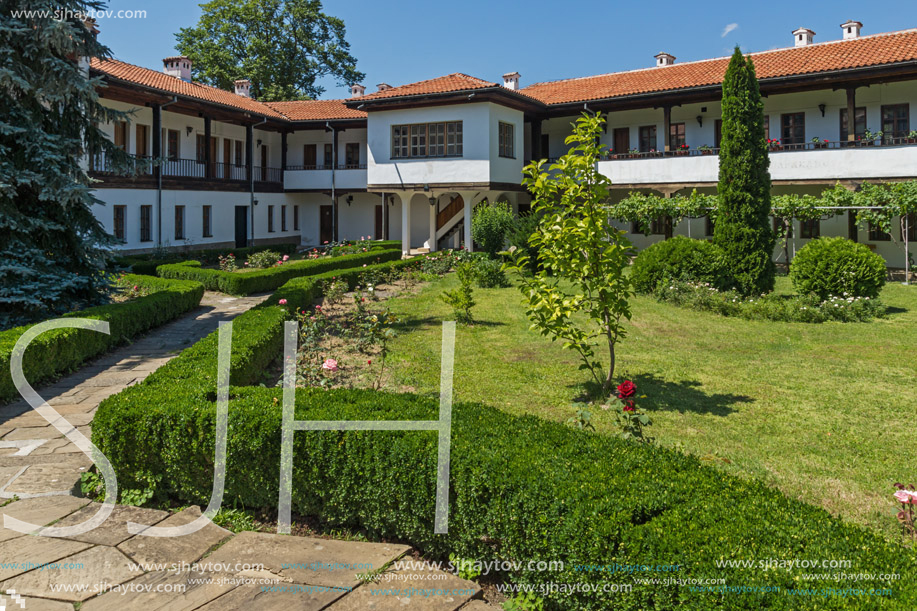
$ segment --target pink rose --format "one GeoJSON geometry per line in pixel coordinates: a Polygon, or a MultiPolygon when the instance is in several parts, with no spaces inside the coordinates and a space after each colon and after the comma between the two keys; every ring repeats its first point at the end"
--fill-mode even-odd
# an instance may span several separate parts
{"type": "Polygon", "coordinates": [[[137,285],[136,284],[133,288],[133,291],[138,291],[139,289],[137,285]]]}
{"type": "Polygon", "coordinates": [[[338,364],[336,360],[330,358],[325,360],[322,366],[322,369],[334,372],[338,370],[338,364]]]}
{"type": "Polygon", "coordinates": [[[917,492],[906,490],[899,490],[894,493],[895,498],[900,502],[905,504],[909,503],[913,504],[917,504],[917,492]]]}
{"type": "Polygon", "coordinates": [[[284,261],[290,260],[289,259],[289,255],[284,255],[282,259],[284,261]]]}
{"type": "Polygon", "coordinates": [[[287,304],[287,300],[285,299],[281,299],[277,302],[281,305],[285,305],[287,304]]]}

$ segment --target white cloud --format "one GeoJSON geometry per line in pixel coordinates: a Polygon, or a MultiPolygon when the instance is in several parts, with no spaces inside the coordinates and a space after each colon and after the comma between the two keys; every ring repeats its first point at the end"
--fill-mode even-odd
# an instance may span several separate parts
{"type": "Polygon", "coordinates": [[[736,23],[730,23],[725,26],[721,35],[721,38],[725,38],[729,33],[735,30],[740,26],[736,23]]]}

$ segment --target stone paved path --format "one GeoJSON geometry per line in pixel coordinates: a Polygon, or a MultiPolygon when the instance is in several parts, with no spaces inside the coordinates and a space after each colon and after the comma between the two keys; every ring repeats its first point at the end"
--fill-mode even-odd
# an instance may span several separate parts
{"type": "MultiPolygon", "coordinates": [[[[0,527],[0,609],[69,611],[180,610],[289,609],[344,611],[362,609],[429,609],[445,611],[485,609],[479,586],[439,570],[399,559],[411,550],[408,546],[331,540],[247,532],[235,535],[213,524],[185,537],[157,538],[129,534],[127,522],[174,527],[200,516],[200,509],[192,506],[177,514],[119,505],[102,526],[85,534],[66,538],[35,537],[0,527]],[[364,583],[357,574],[388,567],[377,581],[364,583]]],[[[94,514],[100,505],[78,496],[80,475],[93,463],[23,400],[0,408],[0,506],[0,513],[34,524],[62,526],[79,524],[94,514]]],[[[219,321],[233,318],[265,299],[266,295],[238,298],[207,292],[198,309],[97,360],[73,374],[37,391],[65,420],[89,437],[95,410],[103,399],[139,382],[185,348],[216,329],[219,321]]]]}

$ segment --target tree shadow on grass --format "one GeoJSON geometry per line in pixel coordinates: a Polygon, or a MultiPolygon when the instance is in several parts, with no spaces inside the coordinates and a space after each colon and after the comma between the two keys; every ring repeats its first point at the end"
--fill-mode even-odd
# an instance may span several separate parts
{"type": "Polygon", "coordinates": [[[652,374],[642,374],[631,377],[637,388],[637,394],[648,396],[640,403],[648,412],[659,411],[676,411],[682,413],[691,412],[701,414],[710,414],[718,416],[726,416],[736,411],[732,406],[744,403],[750,403],[755,400],[748,396],[732,394],[708,394],[700,390],[701,382],[694,380],[683,380],[676,382],[664,380],[652,374]]]}
{"type": "MultiPolygon", "coordinates": [[[[434,327],[441,327],[445,320],[432,316],[425,317],[415,317],[403,319],[395,325],[395,329],[400,332],[408,332],[418,330],[427,326],[434,327]]],[[[501,322],[476,320],[469,326],[493,327],[506,326],[507,323],[501,322]]],[[[464,325],[458,325],[460,329],[464,325]]]]}
{"type": "MultiPolygon", "coordinates": [[[[701,383],[695,380],[683,380],[676,382],[664,380],[652,374],[642,374],[628,377],[636,386],[639,406],[650,414],[660,411],[676,411],[682,413],[691,412],[699,414],[711,414],[717,416],[726,416],[737,411],[731,406],[754,401],[753,397],[731,394],[708,394],[700,390],[701,383]],[[647,398],[639,398],[645,394],[647,398]]],[[[580,389],[584,393],[574,400],[578,401],[587,401],[598,396],[598,385],[591,381],[583,383],[572,384],[568,387],[580,389]]]]}

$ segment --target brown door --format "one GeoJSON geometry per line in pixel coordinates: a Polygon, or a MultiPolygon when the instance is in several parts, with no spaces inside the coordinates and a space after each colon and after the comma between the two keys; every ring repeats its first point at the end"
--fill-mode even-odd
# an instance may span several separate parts
{"type": "Polygon", "coordinates": [[[260,180],[264,181],[268,181],[267,172],[268,150],[267,145],[261,145],[261,157],[260,162],[261,172],[261,176],[260,180]]]}
{"type": "Polygon", "coordinates": [[[144,157],[148,155],[148,126],[138,124],[136,127],[136,140],[135,144],[136,146],[135,151],[137,157],[144,157]]]}
{"type": "Polygon", "coordinates": [[[220,167],[222,168],[221,177],[225,179],[230,179],[230,166],[232,147],[232,140],[224,137],[223,148],[223,159],[220,167]]]}
{"type": "Polygon", "coordinates": [[[382,205],[375,205],[375,220],[374,239],[378,240],[382,239],[383,209],[382,205]]]}
{"type": "Polygon", "coordinates": [[[613,132],[613,154],[624,154],[628,152],[630,148],[630,141],[629,128],[615,128],[613,132]]]}
{"type": "Polygon", "coordinates": [[[325,244],[333,241],[333,205],[320,205],[320,243],[325,244]]]}

